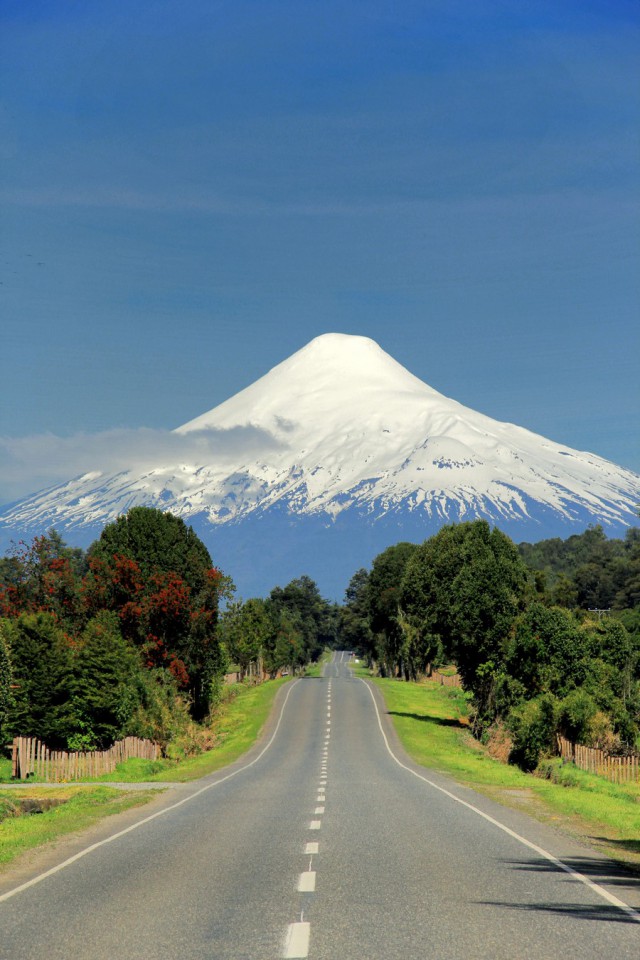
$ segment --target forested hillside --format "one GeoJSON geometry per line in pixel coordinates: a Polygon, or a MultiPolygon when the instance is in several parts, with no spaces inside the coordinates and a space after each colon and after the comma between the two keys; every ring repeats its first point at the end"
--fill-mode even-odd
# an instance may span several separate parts
{"type": "Polygon", "coordinates": [[[519,553],[529,568],[536,571],[538,588],[553,602],[566,607],[610,609],[617,611],[638,609],[640,602],[640,528],[630,528],[624,539],[607,539],[601,526],[595,526],[579,535],[570,536],[566,541],[556,538],[535,543],[523,543],[518,546],[519,553]]]}

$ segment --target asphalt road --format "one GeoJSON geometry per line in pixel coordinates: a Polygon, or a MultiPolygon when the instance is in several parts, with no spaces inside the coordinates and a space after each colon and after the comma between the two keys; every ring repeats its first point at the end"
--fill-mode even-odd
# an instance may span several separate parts
{"type": "Polygon", "coordinates": [[[270,960],[283,957],[322,960],[599,960],[640,958],[640,890],[636,880],[588,849],[518,813],[504,809],[437,774],[412,765],[398,745],[378,693],[371,685],[351,677],[346,655],[338,653],[321,678],[293,681],[280,691],[274,714],[260,743],[238,763],[204,780],[168,791],[148,806],[101,825],[99,829],[37,855],[25,866],[0,878],[0,957],[9,960],[39,958],[73,960],[205,960],[270,960]]]}

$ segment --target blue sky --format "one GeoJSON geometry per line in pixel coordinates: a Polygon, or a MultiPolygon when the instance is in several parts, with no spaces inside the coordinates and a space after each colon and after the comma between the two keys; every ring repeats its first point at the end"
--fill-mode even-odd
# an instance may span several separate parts
{"type": "Polygon", "coordinates": [[[639,471],[640,244],[638,138],[640,114],[640,9],[634,1],[436,0],[416,2],[269,0],[172,1],[0,0],[0,305],[0,503],[120,457],[220,403],[320,333],[336,331],[370,336],[421,379],[472,408],[639,471]]]}

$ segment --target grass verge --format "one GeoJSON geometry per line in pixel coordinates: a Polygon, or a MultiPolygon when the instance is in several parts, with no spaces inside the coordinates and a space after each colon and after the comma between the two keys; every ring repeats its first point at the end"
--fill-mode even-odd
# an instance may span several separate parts
{"type": "MultiPolygon", "coordinates": [[[[389,713],[403,745],[409,755],[420,764],[447,773],[459,782],[503,804],[523,811],[583,839],[640,872],[640,784],[615,784],[554,760],[542,765],[537,774],[526,774],[515,767],[493,759],[482,745],[473,738],[467,726],[467,701],[462,691],[427,682],[417,684],[387,679],[373,678],[383,695],[389,713]]],[[[368,670],[355,666],[356,675],[369,676],[368,670]]]]}
{"type": "Polygon", "coordinates": [[[133,791],[129,792],[114,788],[97,786],[90,789],[74,787],[51,789],[26,787],[20,790],[0,791],[0,851],[0,868],[4,867],[19,856],[29,850],[90,826],[105,817],[148,802],[158,791],[133,791]],[[64,803],[44,813],[15,815],[19,799],[37,799],[53,798],[64,803]]]}

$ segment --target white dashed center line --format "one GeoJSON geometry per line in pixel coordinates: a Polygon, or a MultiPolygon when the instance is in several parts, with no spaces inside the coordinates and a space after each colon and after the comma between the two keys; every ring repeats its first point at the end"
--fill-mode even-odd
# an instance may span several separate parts
{"type": "Polygon", "coordinates": [[[288,960],[301,960],[308,957],[309,950],[310,930],[310,924],[307,922],[297,922],[289,925],[286,941],[284,957],[288,960]]]}
{"type": "MultiPolygon", "coordinates": [[[[284,956],[287,960],[301,960],[308,957],[310,938],[310,923],[304,921],[304,910],[300,915],[300,921],[289,924],[287,932],[284,956]]],[[[314,808],[314,816],[325,814],[327,771],[328,747],[331,731],[331,683],[329,682],[327,693],[325,731],[321,754],[321,768],[316,801],[319,805],[314,808]]],[[[304,853],[310,857],[308,869],[299,874],[297,890],[301,893],[313,893],[316,889],[316,871],[311,869],[313,862],[313,856],[318,854],[319,848],[319,843],[310,841],[305,844],[304,853]]],[[[321,819],[314,819],[309,822],[308,830],[321,830],[322,823],[321,819]]]]}
{"type": "Polygon", "coordinates": [[[298,892],[315,892],[316,876],[316,871],[311,871],[306,871],[300,874],[298,886],[298,892]]]}

